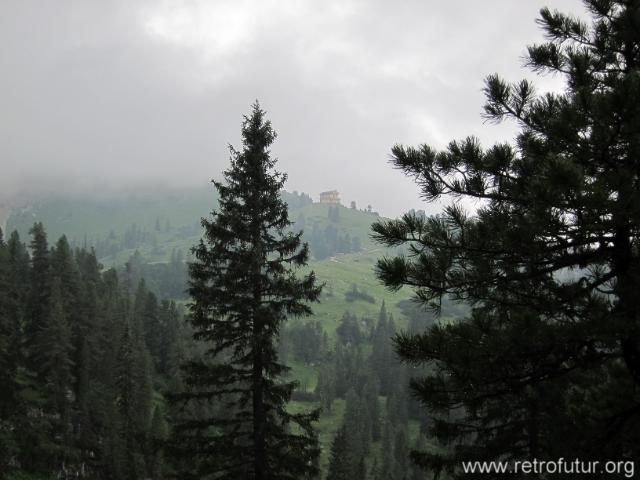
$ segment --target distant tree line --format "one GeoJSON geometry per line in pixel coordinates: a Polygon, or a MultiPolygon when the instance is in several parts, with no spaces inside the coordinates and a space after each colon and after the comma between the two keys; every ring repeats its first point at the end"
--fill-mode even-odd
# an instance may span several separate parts
{"type": "Polygon", "coordinates": [[[127,250],[134,250],[143,247],[147,247],[150,252],[158,256],[163,256],[167,254],[162,244],[167,239],[175,241],[185,240],[197,236],[201,228],[199,222],[194,222],[188,225],[184,225],[179,227],[171,227],[168,219],[166,219],[163,225],[158,217],[154,229],[150,230],[135,223],[130,224],[121,234],[112,229],[105,237],[94,239],[85,239],[83,243],[85,246],[89,243],[93,244],[96,254],[98,258],[105,258],[116,255],[120,252],[127,250]]]}
{"type": "Polygon", "coordinates": [[[176,300],[184,300],[188,299],[187,288],[188,273],[186,260],[182,250],[178,249],[172,249],[168,262],[158,262],[150,263],[136,250],[120,270],[120,275],[125,275],[133,279],[134,283],[144,278],[148,288],[161,298],[170,298],[176,300]]]}
{"type": "Polygon", "coordinates": [[[325,410],[330,411],[336,398],[345,399],[345,411],[341,427],[335,434],[332,442],[327,479],[351,478],[381,480],[421,479],[426,478],[419,468],[410,464],[409,451],[412,446],[417,448],[423,443],[428,421],[422,409],[405,393],[410,373],[396,356],[390,340],[396,333],[395,323],[383,302],[376,322],[365,320],[359,321],[351,314],[345,313],[337,332],[337,342],[328,360],[320,368],[315,392],[317,399],[325,410]],[[411,419],[419,424],[419,432],[414,442],[410,445],[408,426],[411,419]],[[372,445],[378,441],[380,446],[379,454],[373,454],[372,445]],[[369,355],[363,354],[365,345],[372,345],[369,355]]]}
{"type": "Polygon", "coordinates": [[[323,228],[316,224],[314,224],[311,229],[309,242],[315,259],[322,260],[335,255],[337,253],[346,253],[357,252],[362,249],[361,238],[356,236],[352,237],[347,232],[341,233],[337,227],[330,224],[323,228]]]}
{"type": "MultiPolygon", "coordinates": [[[[344,415],[330,445],[327,479],[355,478],[377,480],[426,479],[426,474],[410,463],[409,454],[410,448],[423,448],[426,441],[425,436],[429,423],[423,409],[406,394],[410,371],[401,364],[393,349],[391,339],[397,333],[395,321],[383,301],[377,319],[360,317],[346,311],[338,324],[334,343],[330,342],[321,324],[317,321],[295,322],[284,330],[280,339],[280,350],[283,361],[293,361],[316,366],[317,382],[313,390],[307,390],[307,385],[300,384],[293,396],[296,401],[318,403],[326,414],[332,412],[337,398],[345,402],[344,415]],[[409,425],[410,421],[418,424],[418,434],[410,440],[409,425]],[[374,443],[380,446],[379,454],[373,449],[374,443]]],[[[416,325],[421,312],[415,311],[416,325]]],[[[423,311],[422,324],[428,321],[423,311]]]]}
{"type": "Polygon", "coordinates": [[[283,189],[280,193],[280,198],[287,204],[289,211],[297,210],[306,206],[313,204],[312,198],[307,194],[303,192],[296,192],[298,191],[288,192],[283,189]]]}

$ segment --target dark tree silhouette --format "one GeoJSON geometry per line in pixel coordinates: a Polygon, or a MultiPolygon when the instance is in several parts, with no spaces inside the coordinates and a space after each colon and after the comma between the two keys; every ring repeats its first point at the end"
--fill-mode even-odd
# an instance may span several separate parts
{"type": "Polygon", "coordinates": [[[319,416],[317,411],[306,414],[291,414],[285,409],[295,383],[280,380],[289,369],[278,361],[276,347],[278,332],[287,316],[303,316],[312,313],[307,303],[318,300],[321,289],[311,273],[299,279],[295,274],[296,268],[304,265],[308,257],[308,246],[300,241],[301,233],[291,233],[286,205],[279,196],[287,176],[273,171],[276,161],[270,157],[268,148],[275,139],[275,133],[256,102],[250,116],[245,118],[242,128],[243,148],[242,152],[231,149],[231,166],[224,174],[225,182],[213,182],[220,196],[219,209],[202,222],[205,232],[204,238],[193,251],[196,260],[190,265],[191,322],[196,339],[203,342],[207,349],[204,357],[189,363],[186,369],[189,390],[177,399],[210,402],[212,412],[203,418],[186,419],[176,430],[182,454],[192,459],[182,478],[200,477],[228,479],[299,479],[317,474],[318,444],[311,423],[319,416]]]}
{"type": "Polygon", "coordinates": [[[515,146],[500,144],[484,150],[474,138],[450,143],[445,152],[426,147],[393,147],[393,165],[416,179],[424,198],[432,202],[443,196],[481,200],[475,213],[469,214],[457,202],[431,218],[409,213],[399,220],[378,222],[373,229],[378,240],[390,246],[408,245],[408,255],[379,260],[378,277],[393,290],[405,285],[414,286],[417,299],[436,308],[443,295],[474,306],[470,317],[457,323],[434,325],[426,333],[397,336],[397,350],[406,361],[433,366],[426,378],[413,380],[413,391],[440,416],[432,429],[439,440],[456,445],[445,454],[430,452],[419,457],[426,466],[459,469],[460,459],[580,456],[630,458],[638,455],[638,436],[640,364],[640,260],[638,239],[640,224],[640,3],[636,0],[585,0],[594,21],[590,26],[579,19],[543,8],[540,20],[549,42],[529,47],[527,64],[535,71],[561,74],[566,80],[565,92],[537,95],[528,80],[509,85],[495,74],[486,80],[486,117],[491,120],[514,119],[521,128],[515,146]]]}

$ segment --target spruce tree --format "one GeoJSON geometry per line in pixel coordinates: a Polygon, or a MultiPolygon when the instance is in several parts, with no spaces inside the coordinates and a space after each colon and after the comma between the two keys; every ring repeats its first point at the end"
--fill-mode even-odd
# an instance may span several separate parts
{"type": "MultiPolygon", "coordinates": [[[[82,377],[80,370],[82,366],[81,359],[83,344],[88,338],[88,334],[91,330],[86,323],[91,321],[91,317],[84,316],[80,304],[81,298],[80,294],[81,284],[78,268],[66,236],[62,235],[56,242],[49,255],[49,261],[51,275],[58,279],[60,287],[60,296],[61,306],[67,319],[66,321],[70,328],[71,335],[70,340],[72,345],[70,354],[74,367],[72,371],[73,376],[78,383],[82,377]]],[[[76,383],[74,393],[78,396],[78,384],[76,383]]],[[[86,300],[87,296],[81,299],[86,300]]]]}
{"type": "Polygon", "coordinates": [[[99,461],[107,478],[123,479],[127,470],[125,457],[126,449],[125,444],[129,437],[127,426],[127,413],[129,409],[128,392],[133,389],[128,385],[133,357],[130,351],[130,328],[127,317],[128,299],[124,298],[124,286],[119,284],[116,270],[110,269],[102,275],[102,288],[100,300],[101,317],[97,334],[97,350],[101,352],[100,361],[95,366],[95,375],[101,384],[95,387],[103,394],[96,397],[102,410],[98,413],[101,424],[99,431],[103,438],[99,452],[99,461]]]}
{"type": "Polygon", "coordinates": [[[180,324],[180,315],[174,301],[163,300],[160,306],[159,315],[160,331],[161,331],[159,348],[158,363],[158,373],[169,378],[174,378],[177,374],[180,352],[181,329],[180,324]]]}
{"type": "Polygon", "coordinates": [[[333,402],[335,398],[335,385],[334,374],[332,370],[329,366],[322,366],[318,374],[316,387],[314,392],[324,412],[331,412],[333,402]]]}
{"type": "Polygon", "coordinates": [[[155,406],[153,414],[150,433],[149,458],[147,462],[151,478],[155,479],[159,479],[163,478],[164,463],[163,452],[164,443],[168,437],[168,426],[164,414],[158,406],[155,406]]]}
{"type": "Polygon", "coordinates": [[[39,372],[46,397],[46,404],[45,411],[52,420],[52,431],[48,432],[52,446],[51,453],[56,464],[54,468],[59,469],[68,461],[71,454],[71,442],[70,419],[72,406],[70,396],[74,380],[73,375],[71,332],[68,316],[64,307],[64,297],[62,293],[62,283],[58,277],[54,277],[50,288],[50,303],[48,307],[48,314],[41,329],[36,337],[34,357],[39,365],[39,372]]]}
{"type": "Polygon", "coordinates": [[[347,393],[345,400],[345,409],[343,422],[347,433],[347,441],[349,450],[353,455],[356,462],[361,457],[365,457],[370,453],[371,441],[371,418],[368,411],[367,404],[357,393],[354,389],[350,389],[347,393]]]}
{"type": "Polygon", "coordinates": [[[367,405],[367,410],[371,427],[371,433],[372,441],[376,442],[380,439],[381,433],[379,399],[379,382],[377,376],[372,374],[369,375],[363,388],[362,394],[363,400],[367,405]]]}
{"type": "Polygon", "coordinates": [[[111,370],[105,375],[105,351],[101,339],[104,317],[104,313],[100,308],[100,297],[104,292],[99,266],[94,251],[75,250],[74,256],[78,277],[78,285],[75,302],[75,319],[76,325],[72,325],[72,334],[75,352],[76,405],[74,419],[77,446],[81,455],[78,461],[88,469],[100,468],[103,459],[100,452],[104,443],[102,435],[103,434],[106,403],[110,400],[107,396],[105,389],[111,370]]]}
{"type": "Polygon", "coordinates": [[[35,223],[29,232],[32,238],[30,243],[31,259],[28,311],[28,316],[25,327],[25,344],[27,359],[27,366],[35,372],[39,372],[38,363],[34,358],[36,351],[36,338],[45,326],[47,320],[50,289],[50,255],[46,233],[42,223],[35,223]]]}
{"type": "Polygon", "coordinates": [[[370,367],[377,375],[380,380],[380,390],[382,395],[390,395],[393,389],[396,380],[394,377],[394,369],[398,363],[397,358],[393,350],[391,339],[395,333],[395,326],[391,318],[387,313],[386,306],[383,300],[379,314],[377,323],[373,333],[372,346],[372,351],[369,360],[370,367]]]}
{"type": "MultiPolygon", "coordinates": [[[[19,310],[15,297],[15,289],[20,287],[12,284],[12,261],[8,246],[4,241],[1,228],[0,230],[0,386],[0,418],[9,418],[15,409],[16,394],[18,387],[17,383],[19,343],[20,338],[19,334],[20,322],[18,314],[19,310]]],[[[2,459],[0,459],[0,467],[2,464],[2,459]]]]}
{"type": "Polygon", "coordinates": [[[392,424],[387,420],[384,425],[381,441],[381,458],[377,473],[375,480],[394,480],[395,465],[394,446],[393,436],[395,432],[392,424]]]}
{"type": "Polygon", "coordinates": [[[407,428],[404,426],[397,429],[394,441],[394,447],[395,473],[394,478],[400,480],[407,479],[410,473],[409,462],[409,448],[407,434],[407,428]]]}
{"type": "Polygon", "coordinates": [[[362,340],[362,335],[357,317],[349,312],[345,312],[339,325],[336,330],[336,334],[343,345],[351,345],[356,346],[360,344],[362,340]]]}
{"type": "Polygon", "coordinates": [[[136,329],[132,320],[125,325],[120,344],[115,371],[116,401],[120,441],[119,450],[116,455],[127,480],[134,480],[143,476],[146,468],[143,451],[145,436],[149,429],[151,420],[151,391],[148,355],[145,348],[143,338],[136,333],[136,329]]]}
{"type": "Polygon", "coordinates": [[[353,453],[350,449],[345,425],[342,425],[335,434],[331,444],[330,459],[326,480],[353,480],[355,471],[355,462],[353,453]]]}
{"type": "Polygon", "coordinates": [[[12,430],[13,424],[12,418],[18,411],[17,404],[19,387],[18,380],[18,370],[19,366],[16,345],[19,345],[19,326],[16,305],[12,298],[11,273],[11,260],[8,247],[4,241],[1,228],[0,231],[0,386],[0,446],[0,471],[8,471],[17,445],[15,435],[12,430]]]}
{"type": "Polygon", "coordinates": [[[412,388],[435,415],[433,433],[441,442],[453,445],[446,452],[417,455],[416,459],[435,469],[443,466],[462,478],[460,459],[581,457],[631,459],[638,456],[638,386],[640,382],[640,209],[640,2],[636,0],[584,0],[593,23],[544,8],[539,21],[549,41],[528,48],[527,63],[534,71],[559,74],[566,80],[564,92],[537,94],[529,80],[510,85],[495,74],[486,80],[486,117],[491,120],[514,119],[521,128],[514,145],[500,144],[484,150],[475,138],[451,142],[443,152],[427,146],[393,148],[393,165],[415,178],[425,199],[435,201],[443,197],[480,200],[474,212],[467,212],[458,201],[431,218],[409,212],[399,220],[378,222],[373,228],[377,239],[390,246],[407,245],[406,255],[379,260],[378,275],[391,289],[412,285],[419,301],[438,310],[444,296],[473,305],[471,314],[457,322],[436,324],[424,333],[397,336],[397,351],[410,363],[431,366],[426,377],[412,381],[412,388]]]}
{"type": "Polygon", "coordinates": [[[161,326],[159,322],[159,315],[157,299],[155,295],[147,289],[144,279],[140,281],[136,290],[134,301],[134,308],[135,325],[137,330],[137,334],[142,338],[151,357],[158,361],[160,356],[161,340],[161,326]]]}
{"type": "Polygon", "coordinates": [[[224,182],[213,181],[220,196],[219,206],[210,219],[203,219],[204,238],[193,250],[195,260],[190,265],[189,293],[192,297],[190,322],[194,330],[194,338],[206,346],[206,355],[186,365],[188,391],[175,399],[209,404],[210,415],[205,418],[186,419],[176,427],[174,441],[183,455],[190,457],[189,468],[181,478],[260,479],[300,479],[316,475],[319,450],[311,422],[317,418],[317,411],[309,414],[291,414],[285,409],[295,384],[281,380],[289,369],[278,361],[276,343],[279,330],[287,316],[303,316],[311,313],[308,302],[317,301],[321,290],[312,273],[298,279],[295,269],[306,264],[309,248],[300,242],[301,233],[290,233],[287,206],[279,196],[287,176],[274,171],[276,160],[270,157],[269,147],[277,136],[257,102],[242,124],[243,150],[231,149],[231,166],[224,173],[224,182]]]}

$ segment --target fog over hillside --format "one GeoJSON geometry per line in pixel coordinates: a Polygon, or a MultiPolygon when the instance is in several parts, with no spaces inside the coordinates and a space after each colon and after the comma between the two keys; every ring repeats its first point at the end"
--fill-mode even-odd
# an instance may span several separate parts
{"type": "MultiPolygon", "coordinates": [[[[280,158],[280,168],[290,174],[288,188],[314,193],[335,188],[347,199],[378,205],[384,215],[394,216],[420,204],[415,186],[400,174],[392,172],[388,162],[390,148],[396,143],[444,145],[450,139],[474,134],[487,141],[511,137],[512,125],[495,126],[481,123],[483,77],[497,71],[514,80],[528,74],[518,67],[525,45],[543,39],[533,20],[541,6],[538,0],[451,3],[410,1],[397,5],[379,1],[328,1],[321,4],[290,1],[153,2],[149,1],[77,1],[45,3],[29,0],[9,0],[0,7],[0,87],[3,93],[3,108],[0,114],[1,203],[15,202],[14,197],[67,190],[97,193],[104,189],[128,189],[142,185],[179,187],[197,185],[220,174],[228,159],[227,144],[237,144],[241,113],[258,97],[279,134],[273,153],[280,158]]],[[[584,11],[576,0],[557,0],[552,6],[564,11],[584,11]]],[[[539,88],[558,88],[557,78],[538,79],[539,88]]]]}

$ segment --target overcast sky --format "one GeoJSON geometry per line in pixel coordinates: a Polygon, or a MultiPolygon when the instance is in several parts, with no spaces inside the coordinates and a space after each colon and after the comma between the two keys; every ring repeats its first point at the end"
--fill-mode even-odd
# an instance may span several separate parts
{"type": "MultiPolygon", "coordinates": [[[[389,166],[389,152],[394,143],[443,145],[473,133],[486,143],[513,138],[513,126],[482,123],[483,77],[496,71],[511,81],[533,76],[521,66],[526,45],[544,40],[535,18],[543,5],[583,15],[579,0],[440,0],[375,1],[339,0],[307,1],[298,0],[70,1],[0,0],[0,191],[5,198],[18,192],[66,189],[95,191],[141,185],[189,186],[202,184],[228,166],[228,143],[239,145],[241,118],[258,98],[279,135],[273,149],[281,170],[289,172],[288,190],[305,191],[317,199],[320,190],[338,189],[347,205],[351,199],[391,217],[421,205],[414,184],[389,166]]],[[[544,78],[536,80],[541,90],[558,88],[560,79],[544,78]]]]}

